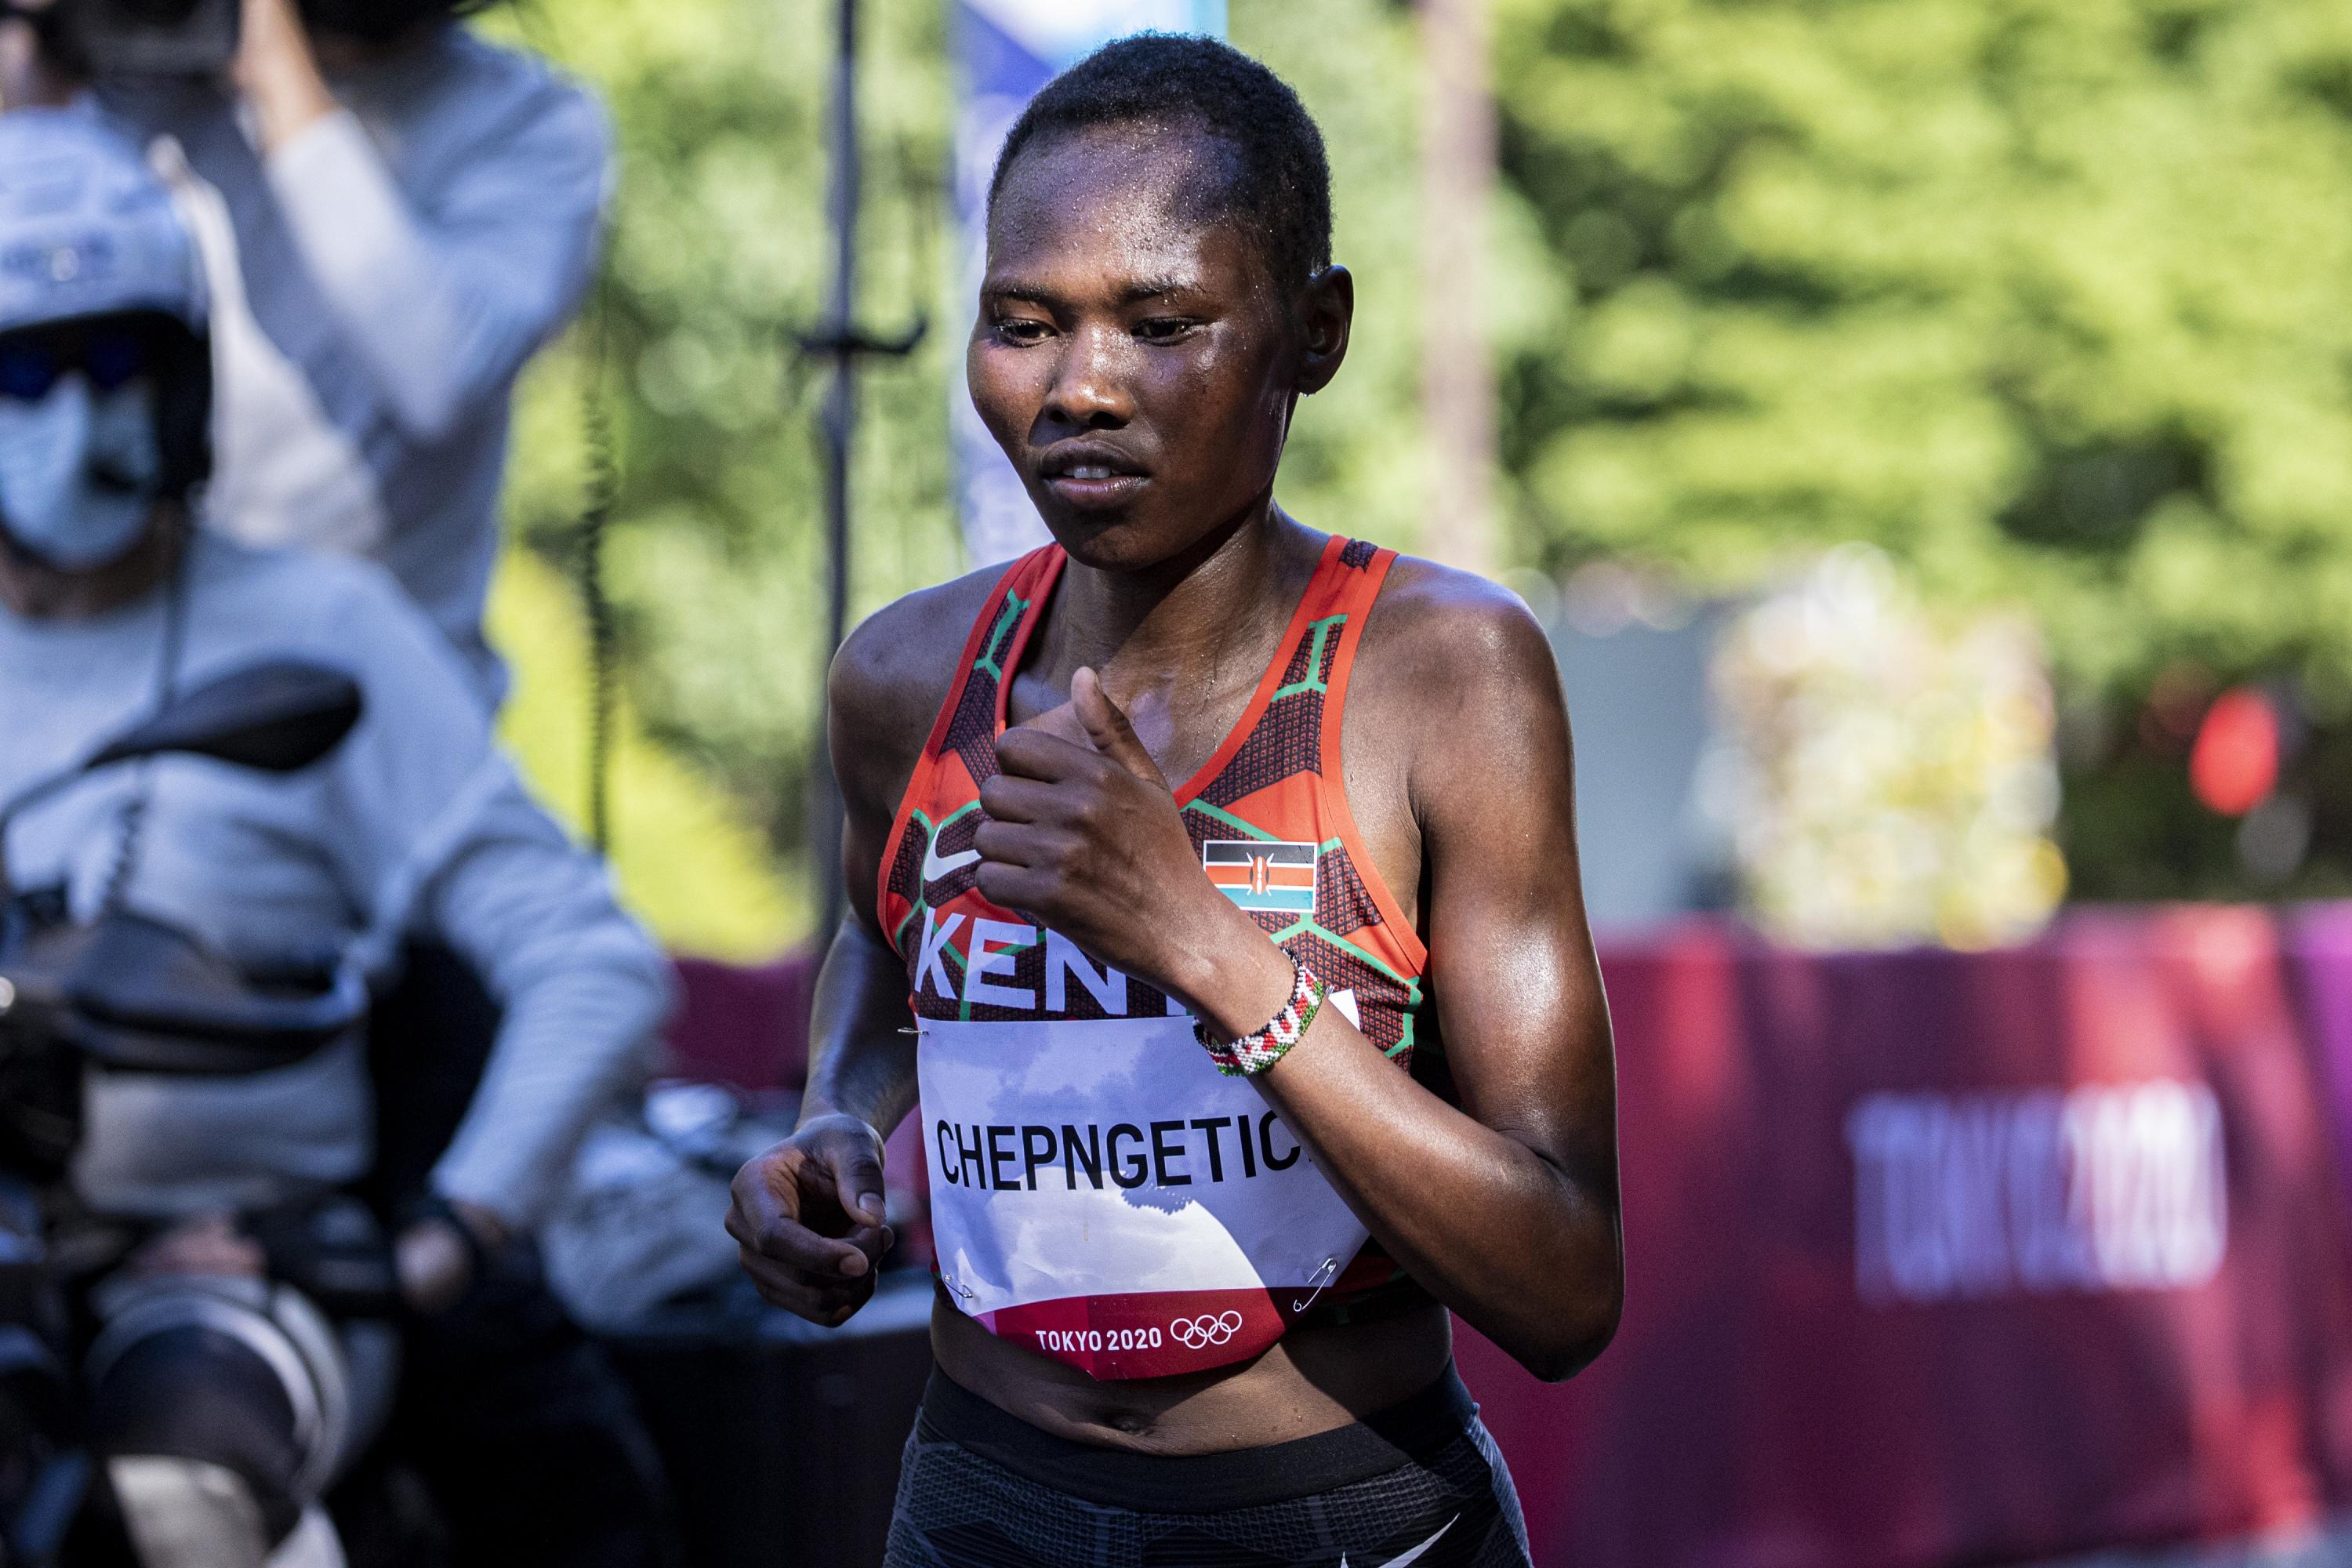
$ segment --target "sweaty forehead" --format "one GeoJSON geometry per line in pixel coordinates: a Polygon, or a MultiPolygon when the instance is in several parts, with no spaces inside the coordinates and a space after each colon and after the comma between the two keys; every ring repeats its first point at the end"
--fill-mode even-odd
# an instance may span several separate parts
{"type": "Polygon", "coordinates": [[[1056,135],[1024,147],[1009,170],[988,215],[990,286],[1034,284],[1061,289],[1083,282],[1106,289],[1145,279],[1192,279],[1202,285],[1256,289],[1262,271],[1249,229],[1230,200],[1235,163],[1232,152],[1211,135],[1148,125],[1111,125],[1056,135]]]}

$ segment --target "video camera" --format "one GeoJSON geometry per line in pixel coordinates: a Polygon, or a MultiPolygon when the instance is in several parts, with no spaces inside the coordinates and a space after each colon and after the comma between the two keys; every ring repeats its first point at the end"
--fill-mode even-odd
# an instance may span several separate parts
{"type": "MultiPolygon", "coordinates": [[[[107,76],[205,77],[224,73],[235,59],[238,40],[241,0],[59,0],[41,8],[16,0],[6,9],[36,22],[45,47],[72,68],[107,76]]],[[[304,23],[315,33],[335,34],[377,44],[395,39],[421,22],[477,10],[484,0],[297,0],[304,23]]]]}
{"type": "MultiPolygon", "coordinates": [[[[72,923],[60,899],[14,892],[5,851],[11,819],[100,769],[170,754],[194,756],[263,773],[293,773],[325,758],[360,720],[364,698],[349,676],[329,668],[287,659],[247,666],[174,696],[142,722],[0,802],[0,1568],[55,1568],[84,1501],[91,1467],[75,1440],[64,1299],[45,1191],[63,1176],[82,1134],[82,1079],[87,1068],[194,1079],[249,1075],[299,1063],[362,1026],[368,1002],[364,981],[349,964],[299,965],[258,973],[226,961],[185,931],[127,910],[109,909],[89,923],[72,923]]],[[[394,1296],[390,1258],[367,1226],[354,1241],[333,1210],[278,1215],[257,1232],[276,1268],[281,1256],[308,1268],[313,1279],[281,1271],[322,1300],[321,1284],[377,1303],[394,1296]]]]}
{"type": "Polygon", "coordinates": [[[176,697],[159,712],[70,766],[42,777],[0,806],[0,1173],[48,1181],[62,1173],[81,1133],[81,1076],[86,1063],[119,1071],[188,1077],[246,1076],[299,1062],[359,1026],[369,1002],[363,978],[346,963],[288,965],[265,974],[228,962],[181,930],[128,910],[110,909],[89,924],[74,924],[58,910],[39,913],[45,900],[13,893],[5,853],[7,824],[17,815],[95,771],[170,753],[200,756],[255,772],[288,774],[308,767],[335,749],[357,721],[364,704],[358,686],[341,670],[289,660],[247,666],[176,697]]]}

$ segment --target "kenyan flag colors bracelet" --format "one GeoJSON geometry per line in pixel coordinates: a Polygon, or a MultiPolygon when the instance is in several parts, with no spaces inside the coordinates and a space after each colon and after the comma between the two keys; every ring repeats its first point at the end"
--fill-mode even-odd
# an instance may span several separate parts
{"type": "Polygon", "coordinates": [[[1310,968],[1285,950],[1293,963],[1296,976],[1293,993],[1285,1008],[1262,1028],[1223,1046],[1214,1041],[1200,1021],[1194,1024],[1195,1037],[1209,1052],[1221,1073],[1230,1077],[1254,1075],[1270,1068],[1301,1039],[1311,1026],[1325,999],[1325,988],[1310,968]]]}

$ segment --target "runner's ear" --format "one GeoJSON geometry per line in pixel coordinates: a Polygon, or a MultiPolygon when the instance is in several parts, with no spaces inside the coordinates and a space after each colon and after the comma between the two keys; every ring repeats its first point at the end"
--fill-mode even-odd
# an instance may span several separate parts
{"type": "Polygon", "coordinates": [[[1168,789],[1164,775],[1139,740],[1126,715],[1108,695],[1097,674],[1090,668],[1081,668],[1073,675],[1071,705],[1097,751],[1116,762],[1132,774],[1160,789],[1168,789]]]}
{"type": "Polygon", "coordinates": [[[1354,300],[1352,276],[1343,265],[1326,268],[1308,281],[1298,299],[1303,355],[1297,391],[1309,396],[1321,391],[1336,377],[1346,356],[1350,338],[1354,300]]]}

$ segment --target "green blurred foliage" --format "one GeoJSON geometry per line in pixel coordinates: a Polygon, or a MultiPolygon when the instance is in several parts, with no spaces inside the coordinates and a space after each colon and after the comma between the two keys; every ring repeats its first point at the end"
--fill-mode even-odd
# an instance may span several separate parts
{"type": "Polygon", "coordinates": [[[1281,504],[1309,525],[1410,549],[1423,530],[1433,477],[1420,416],[1423,280],[1420,250],[1419,114],[1421,87],[1415,31],[1410,12],[1393,0],[1229,0],[1229,37],[1289,81],[1319,123],[1333,170],[1334,258],[1349,267],[1357,287],[1357,314],[1347,363],[1332,386],[1301,405],[1276,489],[1281,504]]]}
{"type": "MultiPolygon", "coordinates": [[[[593,398],[610,421],[620,489],[606,556],[625,681],[650,737],[721,784],[797,886],[805,886],[804,798],[824,665],[824,596],[816,411],[822,379],[801,365],[793,341],[822,310],[828,257],[822,125],[831,54],[830,0],[551,0],[486,19],[485,26],[536,47],[597,87],[612,110],[620,151],[606,276],[585,321],[533,371],[522,401],[509,511],[519,540],[560,566],[576,566],[589,471],[584,404],[593,398]]],[[[928,311],[936,327],[915,359],[863,376],[853,589],[859,613],[959,569],[946,459],[945,383],[954,333],[936,328],[948,260],[943,213],[950,94],[940,11],[933,0],[866,0],[863,317],[890,331],[928,311]]]]}
{"type": "MultiPolygon", "coordinates": [[[[1832,541],[1868,540],[1902,560],[1944,602],[2021,601],[2042,624],[2071,713],[2065,846],[2083,892],[2129,895],[2242,890],[2228,828],[2187,800],[2179,733],[2140,719],[2150,688],[2278,679],[2331,735],[2352,712],[2352,6],[2316,0],[1496,0],[1506,183],[1551,263],[1535,323],[1505,350],[1506,453],[1522,550],[1553,571],[1599,554],[1643,560],[1707,589],[1741,589],[1832,541]]],[[[2347,881],[2352,827],[2323,808],[2352,800],[2342,741],[2311,747],[2294,783],[2323,805],[2307,889],[2347,881]]]]}
{"type": "MultiPolygon", "coordinates": [[[[738,804],[667,748],[649,742],[626,696],[616,702],[609,732],[608,805],[612,869],[625,901],[673,951],[745,963],[770,959],[807,926],[808,910],[778,875],[766,842],[745,823],[738,804]]],[[[501,739],[528,771],[541,799],[578,836],[588,832],[590,662],[586,621],[572,586],[531,551],[513,551],[503,562],[488,606],[488,631],[498,646],[521,654],[512,664],[513,685],[499,721],[501,739]]]]}
{"type": "MultiPolygon", "coordinates": [[[[2289,783],[2314,803],[2317,849],[2299,889],[2352,884],[2352,10],[2332,0],[1493,0],[1503,160],[1484,296],[1429,304],[1419,268],[1418,55],[1412,8],[1395,0],[1233,0],[1234,39],[1293,81],[1324,126],[1334,163],[1339,252],[1359,279],[1359,328],[1346,374],[1302,410],[1280,494],[1307,521],[1407,546],[1444,503],[1417,415],[1424,327],[1487,333],[1501,372],[1509,551],[1517,563],[1557,574],[1603,555],[1662,569],[1700,591],[1743,591],[1846,539],[1883,547],[1939,603],[2025,605],[2047,637],[2067,714],[2065,846],[2078,889],[2094,895],[2249,891],[2231,828],[2187,798],[2179,714],[2231,680],[2270,679],[2314,723],[2289,783]]],[[[521,416],[512,510],[520,540],[559,567],[573,564],[585,489],[584,400],[609,411],[622,484],[608,559],[627,689],[650,740],[719,784],[797,890],[824,619],[815,378],[795,369],[790,336],[821,311],[827,260],[824,137],[833,0],[541,0],[483,24],[549,52],[606,94],[621,144],[612,254],[597,310],[531,375],[521,416]]],[[[865,0],[863,321],[886,332],[923,313],[932,331],[914,358],[863,375],[853,583],[856,613],[962,569],[950,484],[947,403],[970,318],[947,213],[953,89],[941,0],[865,0]]]]}
{"type": "MultiPolygon", "coordinates": [[[[796,920],[809,879],[803,840],[825,613],[818,411],[823,377],[796,366],[791,339],[822,312],[830,259],[824,128],[833,55],[833,0],[545,0],[489,15],[481,26],[548,54],[604,93],[617,128],[620,158],[606,277],[590,317],[533,370],[521,400],[509,513],[522,544],[562,568],[576,567],[591,467],[583,407],[593,396],[610,418],[621,485],[606,566],[626,687],[650,740],[716,780],[760,832],[791,884],[796,920]]],[[[1412,18],[1389,0],[1235,0],[1236,40],[1291,77],[1324,122],[1335,159],[1342,256],[1356,263],[1363,316],[1347,374],[1303,412],[1281,493],[1292,509],[1322,525],[1407,543],[1421,511],[1424,461],[1419,437],[1412,18]],[[1326,47],[1336,28],[1352,40],[1344,53],[1326,47]]],[[[952,507],[947,402],[971,317],[948,207],[954,89],[940,0],[865,0],[860,80],[864,174],[860,321],[887,333],[925,314],[932,330],[912,360],[864,373],[855,480],[854,614],[966,569],[952,507]]],[[[577,794],[574,763],[539,730],[526,758],[559,798],[577,794]]],[[[630,863],[623,802],[624,876],[667,937],[659,909],[679,908],[653,865],[630,863]]],[[[572,658],[572,644],[516,647],[508,649],[522,672],[572,658]]]]}

